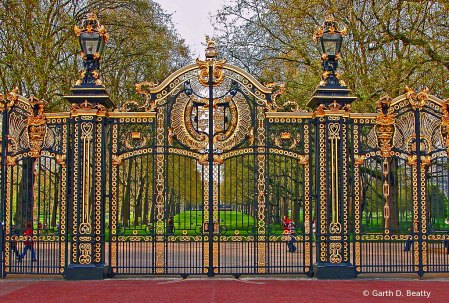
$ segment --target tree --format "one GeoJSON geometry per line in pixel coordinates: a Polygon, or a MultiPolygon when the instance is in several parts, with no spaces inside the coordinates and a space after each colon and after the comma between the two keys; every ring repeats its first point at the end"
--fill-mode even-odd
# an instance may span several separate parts
{"type": "Polygon", "coordinates": [[[253,73],[266,82],[285,81],[287,90],[280,102],[291,100],[298,102],[304,108],[320,79],[319,53],[317,47],[312,41],[312,35],[328,14],[332,12],[341,25],[348,27],[348,34],[344,42],[339,70],[344,80],[359,99],[353,104],[358,111],[373,111],[380,90],[395,96],[401,94],[405,85],[419,88],[428,85],[434,94],[447,95],[445,88],[449,80],[449,24],[444,17],[449,9],[449,4],[445,1],[398,1],[376,0],[349,0],[331,1],[327,0],[307,1],[275,0],[241,0],[225,6],[215,15],[215,27],[219,34],[218,41],[222,48],[221,53],[231,62],[253,73]]]}
{"type": "Polygon", "coordinates": [[[63,96],[70,93],[70,88],[79,77],[82,65],[77,38],[73,32],[73,27],[92,10],[97,13],[101,23],[107,28],[111,38],[105,49],[100,74],[104,84],[110,92],[111,99],[118,105],[130,98],[135,98],[134,83],[146,80],[161,81],[167,74],[183,65],[190,57],[189,50],[174,29],[170,15],[164,13],[159,5],[150,0],[114,0],[106,1],[94,0],[88,1],[60,0],[1,1],[0,6],[0,22],[4,25],[0,34],[0,91],[9,92],[17,86],[21,95],[32,95],[50,102],[47,111],[58,111],[69,108],[63,96]]]}

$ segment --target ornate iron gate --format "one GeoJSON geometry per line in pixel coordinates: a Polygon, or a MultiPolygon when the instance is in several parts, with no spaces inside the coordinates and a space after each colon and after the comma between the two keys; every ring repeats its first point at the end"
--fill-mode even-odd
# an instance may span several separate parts
{"type": "Polygon", "coordinates": [[[2,103],[3,117],[2,121],[3,133],[2,148],[2,215],[4,241],[2,246],[4,250],[2,271],[3,275],[20,273],[25,274],[33,273],[42,274],[62,274],[67,264],[66,254],[67,248],[67,183],[68,175],[67,168],[68,136],[69,132],[68,115],[59,115],[55,118],[50,114],[44,114],[45,102],[33,98],[27,99],[18,95],[14,90],[6,96],[7,102],[2,103]]]}
{"type": "Polygon", "coordinates": [[[73,87],[71,112],[44,114],[45,101],[19,96],[16,91],[0,96],[2,137],[1,152],[1,228],[2,274],[62,274],[71,279],[124,275],[186,275],[313,274],[321,278],[349,278],[366,273],[414,272],[421,276],[428,272],[449,272],[449,254],[448,158],[449,148],[449,103],[428,94],[427,90],[417,93],[407,88],[405,94],[394,99],[386,97],[378,102],[378,112],[374,114],[351,113],[349,90],[335,78],[318,87],[310,102],[313,112],[303,112],[294,107],[293,112],[280,112],[275,97],[284,91],[281,84],[263,85],[241,69],[216,59],[215,43],[209,40],[206,61],[200,60],[177,71],[160,84],[145,82],[136,87],[145,98],[145,104],[128,101],[112,112],[105,89],[99,85],[73,87]],[[296,235],[285,234],[282,224],[284,214],[296,223],[296,235]],[[290,244],[296,245],[296,253],[286,251],[290,244]]]}
{"type": "Polygon", "coordinates": [[[110,189],[109,224],[111,237],[110,260],[112,275],[117,274],[227,274],[300,273],[311,272],[311,231],[310,227],[311,205],[309,200],[310,172],[309,168],[310,130],[305,119],[274,116],[267,121],[265,113],[274,100],[271,90],[237,67],[216,60],[215,42],[209,40],[206,60],[187,66],[176,72],[159,85],[146,82],[138,86],[138,91],[146,96],[146,103],[140,107],[133,101],[128,102],[110,116],[110,189]],[[300,253],[288,255],[286,243],[291,237],[282,233],[280,213],[287,215],[291,212],[299,227],[296,237],[300,253]],[[141,114],[129,110],[142,110],[141,114]]]}
{"type": "Polygon", "coordinates": [[[353,152],[354,166],[353,173],[354,213],[353,217],[354,231],[354,264],[358,273],[387,272],[415,272],[421,276],[427,272],[447,272],[449,258],[448,223],[448,162],[448,117],[447,104],[435,97],[428,95],[426,91],[416,93],[407,88],[407,93],[393,100],[387,96],[378,102],[379,111],[377,115],[362,115],[355,117],[353,127],[353,152]]]}

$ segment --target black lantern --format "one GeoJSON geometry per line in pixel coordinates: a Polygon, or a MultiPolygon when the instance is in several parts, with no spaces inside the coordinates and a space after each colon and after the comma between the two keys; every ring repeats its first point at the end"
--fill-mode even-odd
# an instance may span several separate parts
{"type": "Polygon", "coordinates": [[[84,32],[83,31],[80,35],[79,40],[82,52],[86,55],[87,58],[94,58],[95,56],[99,58],[101,56],[104,46],[104,41],[103,37],[101,37],[99,33],[95,32],[90,33],[84,32]],[[99,55],[94,55],[97,54],[99,55]]]}
{"type": "Polygon", "coordinates": [[[314,40],[319,46],[324,74],[320,85],[332,85],[337,86],[343,83],[339,78],[339,74],[335,72],[338,66],[338,61],[340,57],[340,51],[344,35],[346,34],[346,28],[340,31],[337,23],[330,14],[326,19],[322,27],[319,27],[317,31],[314,34],[314,40]]]}
{"type": "Polygon", "coordinates": [[[95,14],[91,13],[87,18],[82,21],[81,27],[75,26],[74,29],[76,35],[79,36],[79,41],[81,49],[81,55],[84,60],[85,71],[83,77],[82,83],[92,83],[99,84],[97,68],[99,70],[99,63],[105,44],[108,40],[109,36],[104,27],[100,25],[95,14]]]}
{"type": "Polygon", "coordinates": [[[336,55],[340,53],[340,50],[342,42],[342,36],[340,33],[332,34],[324,33],[326,34],[323,34],[320,40],[320,50],[322,54],[326,54],[330,59],[331,55],[333,57],[338,56],[336,55]]]}
{"type": "Polygon", "coordinates": [[[99,109],[104,108],[112,108],[114,105],[110,99],[108,94],[100,79],[99,71],[101,57],[105,44],[108,40],[109,36],[104,27],[100,25],[95,14],[91,13],[81,23],[80,27],[75,25],[74,30],[77,37],[78,35],[81,51],[81,55],[84,61],[84,70],[81,74],[81,79],[76,81],[75,85],[71,88],[72,94],[64,97],[72,104],[72,108],[91,108],[95,107],[99,109]]]}

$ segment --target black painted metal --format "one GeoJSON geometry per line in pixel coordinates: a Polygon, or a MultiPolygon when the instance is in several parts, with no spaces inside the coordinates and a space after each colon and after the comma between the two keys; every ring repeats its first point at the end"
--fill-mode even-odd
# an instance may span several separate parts
{"type": "MultiPolygon", "coordinates": [[[[320,116],[293,114],[287,118],[266,115],[261,126],[258,119],[260,106],[249,91],[235,81],[222,94],[231,96],[242,95],[250,110],[251,127],[255,129],[252,143],[249,135],[239,144],[231,148],[232,156],[214,148],[213,140],[218,122],[213,101],[218,90],[213,81],[213,68],[209,67],[209,82],[203,93],[207,95],[207,125],[208,147],[201,151],[191,149],[176,138],[170,141],[168,129],[171,125],[175,101],[183,94],[201,96],[189,81],[185,81],[180,89],[157,105],[155,115],[146,117],[125,113],[120,117],[103,117],[92,124],[101,128],[100,150],[91,153],[101,160],[101,229],[89,243],[99,244],[100,260],[84,268],[70,257],[81,242],[72,231],[73,197],[72,187],[76,167],[79,174],[83,168],[82,159],[74,163],[74,145],[81,147],[79,117],[74,115],[59,119],[47,119],[47,126],[57,139],[67,135],[67,145],[64,150],[59,141],[41,151],[48,153],[33,158],[27,146],[15,152],[12,141],[2,140],[1,169],[1,211],[2,278],[7,274],[60,274],[64,271],[74,271],[72,278],[77,279],[93,272],[99,277],[108,269],[108,276],[125,275],[209,275],[316,274],[323,278],[350,278],[355,274],[376,273],[415,273],[421,277],[428,272],[449,272],[449,241],[447,235],[449,165],[443,144],[438,142],[428,147],[433,137],[439,135],[442,111],[430,106],[414,107],[405,103],[394,108],[396,133],[409,131],[413,140],[402,145],[398,141],[388,159],[388,174],[383,174],[383,160],[376,134],[376,119],[342,113],[332,116],[327,113],[320,116]],[[331,233],[328,228],[332,221],[332,205],[330,196],[321,197],[321,192],[332,193],[330,124],[339,124],[339,138],[335,146],[338,151],[339,216],[340,222],[348,221],[341,232],[331,233]],[[296,253],[287,253],[288,236],[283,235],[282,215],[288,216],[296,222],[296,253]],[[23,236],[28,222],[32,222],[33,241],[37,261],[33,262],[29,251],[20,263],[12,247],[22,254],[29,239],[23,236]],[[386,182],[390,187],[390,208],[396,207],[389,228],[385,226],[383,189],[386,182]],[[65,185],[67,221],[62,230],[54,224],[61,215],[60,196],[65,185]],[[332,265],[336,255],[330,248],[335,243],[348,248],[339,263],[332,265]],[[218,222],[214,222],[213,200],[218,185],[218,222]],[[264,206],[260,205],[259,181],[263,175],[264,206]],[[60,179],[63,165],[67,168],[65,184],[60,179]],[[198,154],[207,155],[205,163],[199,163],[198,154]],[[224,156],[223,164],[217,165],[215,156],[224,156]],[[206,189],[209,206],[206,219],[205,200],[206,189]],[[158,200],[159,187],[163,188],[163,201],[158,200]],[[315,235],[312,230],[313,219],[317,222],[315,235]],[[429,136],[430,123],[437,126],[429,136]],[[347,181],[347,204],[343,189],[347,181]],[[17,156],[17,165],[7,163],[17,156]],[[62,162],[56,163],[57,156],[66,157],[62,162]],[[260,144],[257,137],[263,135],[265,142],[260,144]],[[429,165],[424,162],[429,156],[433,157],[429,165]],[[214,176],[214,165],[219,173],[214,176]]],[[[2,113],[2,137],[18,136],[9,129],[11,115],[25,121],[34,110],[21,101],[2,113]]],[[[314,96],[316,105],[332,106],[332,95],[314,96]]],[[[190,117],[197,127],[206,116],[199,113],[203,105],[196,104],[196,117],[190,117]]],[[[77,192],[80,197],[82,181],[77,178],[77,192]]],[[[343,93],[345,102],[353,102],[344,89],[343,93]]],[[[172,88],[168,86],[163,91],[169,96],[172,88]]]]}

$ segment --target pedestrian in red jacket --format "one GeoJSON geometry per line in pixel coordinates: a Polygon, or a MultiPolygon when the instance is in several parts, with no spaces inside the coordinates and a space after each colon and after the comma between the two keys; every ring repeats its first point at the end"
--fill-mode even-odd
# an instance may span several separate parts
{"type": "Polygon", "coordinates": [[[34,243],[32,240],[32,226],[31,222],[28,222],[27,225],[27,229],[24,234],[26,236],[25,247],[20,259],[19,262],[26,256],[28,250],[31,250],[32,256],[32,262],[36,262],[36,258],[34,248],[34,243]]]}

